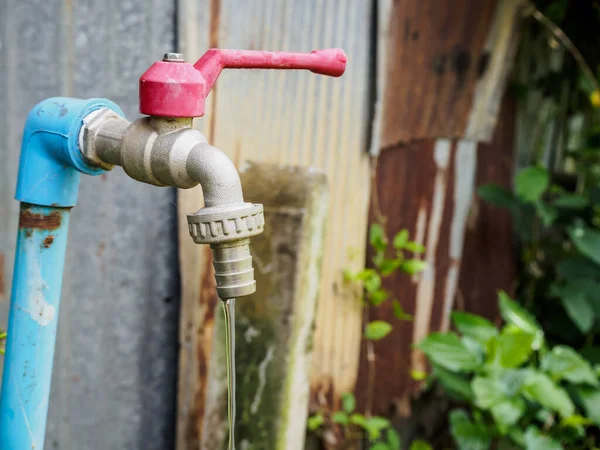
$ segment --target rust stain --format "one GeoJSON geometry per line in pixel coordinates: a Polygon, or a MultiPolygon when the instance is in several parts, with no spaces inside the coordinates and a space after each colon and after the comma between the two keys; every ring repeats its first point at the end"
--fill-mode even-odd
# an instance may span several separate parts
{"type": "Polygon", "coordinates": [[[186,435],[187,448],[193,449],[197,448],[201,448],[207,390],[207,386],[210,357],[213,342],[215,311],[219,301],[216,291],[216,282],[214,276],[214,270],[212,262],[212,252],[208,246],[205,246],[205,258],[206,264],[200,286],[200,293],[198,301],[198,305],[203,311],[203,316],[202,326],[197,330],[198,338],[197,358],[198,362],[198,384],[199,388],[195,395],[194,401],[195,405],[194,409],[190,415],[186,435]]]}
{"type": "MultiPolygon", "coordinates": [[[[408,229],[413,239],[420,233],[420,241],[428,242],[429,223],[421,224],[417,234],[417,226],[423,209],[427,211],[426,220],[430,221],[434,192],[434,180],[439,169],[434,160],[435,139],[411,143],[410,145],[399,145],[381,154],[377,165],[376,186],[381,211],[387,217],[386,230],[390,236],[404,228],[408,229]]],[[[400,321],[395,318],[392,303],[385,303],[376,308],[371,308],[369,312],[369,320],[384,320],[393,324],[393,330],[386,339],[374,343],[376,358],[376,384],[373,391],[372,413],[377,414],[385,414],[407,395],[417,390],[419,385],[410,376],[410,364],[412,353],[413,322],[400,321]]],[[[383,279],[383,287],[398,299],[407,313],[413,315],[416,311],[416,296],[418,284],[408,275],[397,273],[383,279]]],[[[361,410],[365,408],[368,379],[368,363],[366,349],[363,342],[355,394],[361,410]]],[[[373,253],[369,248],[367,263],[371,264],[373,253]]],[[[375,219],[372,204],[369,218],[372,223],[375,219]]]]}
{"type": "Polygon", "coordinates": [[[4,276],[5,268],[5,258],[4,254],[0,251],[0,297],[4,296],[5,292],[6,292],[6,288],[4,276]]]}
{"type": "Polygon", "coordinates": [[[389,56],[387,60],[387,79],[384,95],[385,99],[382,132],[382,147],[386,149],[400,143],[409,143],[415,139],[458,138],[465,134],[478,80],[486,70],[491,57],[484,49],[494,16],[497,0],[455,0],[451,2],[440,2],[436,0],[410,0],[394,2],[391,14],[392,20],[389,56]]]}
{"type": "Polygon", "coordinates": [[[19,220],[19,228],[32,229],[53,230],[59,228],[61,224],[62,218],[61,213],[54,211],[47,215],[37,214],[33,213],[30,209],[26,208],[21,210],[19,220]]]}
{"type": "Polygon", "coordinates": [[[108,177],[109,176],[105,173],[101,174],[100,177],[101,181],[106,182],[108,177]]]}
{"type": "Polygon", "coordinates": [[[52,235],[48,235],[44,240],[42,246],[45,248],[49,248],[52,244],[54,241],[54,236],[52,235]]]}
{"type": "Polygon", "coordinates": [[[106,247],[106,243],[102,241],[98,244],[98,248],[96,253],[97,257],[101,258],[104,252],[106,247]]]}

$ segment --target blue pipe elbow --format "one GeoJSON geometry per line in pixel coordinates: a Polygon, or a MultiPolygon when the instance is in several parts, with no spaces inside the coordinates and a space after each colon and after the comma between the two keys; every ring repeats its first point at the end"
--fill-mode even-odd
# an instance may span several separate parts
{"type": "Polygon", "coordinates": [[[104,99],[91,99],[85,100],[62,97],[56,97],[42,101],[33,108],[29,114],[25,126],[22,144],[16,194],[16,199],[22,202],[44,206],[71,207],[76,204],[80,177],[80,173],[95,175],[102,174],[104,170],[86,163],[79,149],[79,135],[85,116],[98,109],[108,108],[123,116],[121,109],[111,101],[104,99]]]}

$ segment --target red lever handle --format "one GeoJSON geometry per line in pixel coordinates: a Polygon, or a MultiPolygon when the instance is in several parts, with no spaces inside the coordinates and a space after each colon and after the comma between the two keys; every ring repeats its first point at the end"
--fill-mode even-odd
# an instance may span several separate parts
{"type": "Polygon", "coordinates": [[[241,69],[306,69],[318,74],[339,77],[344,73],[346,65],[346,56],[342,49],[316,50],[310,53],[300,53],[210,49],[192,66],[184,61],[160,61],[153,64],[140,78],[140,112],[149,115],[173,117],[199,117],[204,115],[204,102],[222,70],[226,68],[241,69]]]}

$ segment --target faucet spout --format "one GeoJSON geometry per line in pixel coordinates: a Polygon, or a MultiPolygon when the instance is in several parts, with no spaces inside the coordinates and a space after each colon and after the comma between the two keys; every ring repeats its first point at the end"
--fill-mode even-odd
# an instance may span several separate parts
{"type": "Polygon", "coordinates": [[[186,164],[187,172],[191,179],[199,182],[203,190],[205,207],[217,207],[223,205],[232,205],[244,203],[241,183],[239,175],[232,161],[220,150],[206,143],[199,143],[191,149],[186,164]]]}
{"type": "Polygon", "coordinates": [[[192,127],[192,119],[150,116],[139,119],[132,123],[112,111],[105,109],[94,113],[85,119],[80,136],[80,147],[87,162],[108,170],[119,164],[132,179],[159,186],[172,186],[180,188],[190,188],[200,184],[203,191],[205,206],[196,212],[187,216],[189,231],[195,243],[210,245],[213,252],[213,262],[219,298],[225,299],[249,295],[256,290],[249,244],[250,237],[262,233],[264,226],[263,207],[259,204],[251,204],[244,201],[240,177],[232,161],[221,151],[207,143],[203,135],[192,127]]]}

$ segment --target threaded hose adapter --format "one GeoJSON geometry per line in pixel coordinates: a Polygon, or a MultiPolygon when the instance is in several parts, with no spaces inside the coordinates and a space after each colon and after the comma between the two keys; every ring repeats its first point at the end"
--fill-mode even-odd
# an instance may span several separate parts
{"type": "Polygon", "coordinates": [[[242,203],[235,205],[226,205],[207,207],[187,216],[190,235],[197,244],[210,244],[213,254],[213,261],[218,294],[221,299],[233,298],[252,294],[256,289],[252,259],[249,246],[250,237],[263,233],[264,223],[263,206],[259,204],[242,203]]]}

